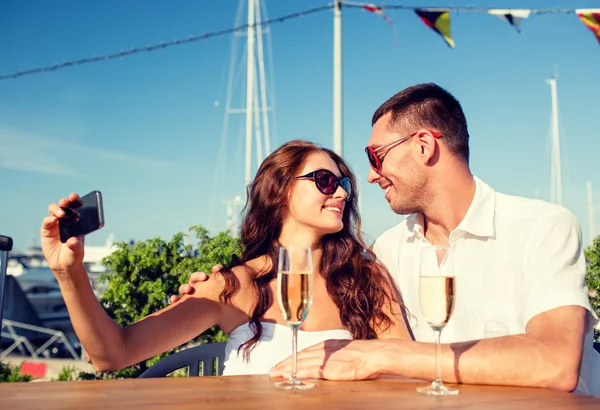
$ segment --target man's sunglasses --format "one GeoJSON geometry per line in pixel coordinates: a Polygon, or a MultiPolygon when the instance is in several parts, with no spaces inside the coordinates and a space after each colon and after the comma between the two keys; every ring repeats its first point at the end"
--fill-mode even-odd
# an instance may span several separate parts
{"type": "Polygon", "coordinates": [[[330,195],[336,192],[340,185],[347,195],[345,199],[346,201],[350,201],[352,192],[351,183],[349,178],[345,176],[339,178],[332,172],[326,169],[320,169],[295,178],[299,179],[306,178],[314,181],[317,188],[320,192],[326,195],[330,195]]]}
{"type": "MultiPolygon", "coordinates": [[[[377,153],[382,150],[388,148],[387,153],[391,149],[414,136],[417,135],[418,131],[408,136],[403,137],[397,140],[382,146],[375,149],[368,145],[365,149],[370,165],[375,172],[380,173],[382,166],[383,159],[384,155],[379,156],[377,153]]],[[[432,135],[436,138],[442,137],[441,133],[430,131],[432,135]]]]}

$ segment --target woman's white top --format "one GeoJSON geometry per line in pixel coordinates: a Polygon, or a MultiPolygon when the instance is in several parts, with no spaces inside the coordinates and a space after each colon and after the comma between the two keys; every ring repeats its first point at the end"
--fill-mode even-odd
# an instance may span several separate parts
{"type": "MultiPolygon", "coordinates": [[[[292,329],[285,325],[268,322],[262,322],[263,332],[258,342],[250,353],[247,361],[243,358],[244,349],[238,350],[241,345],[253,337],[253,332],[249,321],[239,326],[230,333],[225,352],[224,375],[268,374],[272,367],[292,354],[292,329]]],[[[346,330],[337,330],[309,331],[298,330],[298,351],[329,339],[352,339],[351,333],[346,330]]]]}

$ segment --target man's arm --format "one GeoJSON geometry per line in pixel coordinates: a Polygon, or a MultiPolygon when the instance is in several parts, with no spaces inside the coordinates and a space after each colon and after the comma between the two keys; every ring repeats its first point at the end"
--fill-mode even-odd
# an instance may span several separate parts
{"type": "MultiPolygon", "coordinates": [[[[180,285],[179,292],[182,296],[181,296],[175,295],[171,295],[169,299],[170,303],[172,304],[180,301],[183,296],[187,295],[193,295],[195,290],[194,287],[197,283],[205,282],[209,279],[209,275],[208,275],[203,272],[193,272],[190,277],[188,283],[180,285]]],[[[213,274],[219,272],[224,267],[219,264],[213,266],[211,271],[213,274]]]]}
{"type": "MultiPolygon", "coordinates": [[[[526,334],[507,336],[476,341],[442,345],[442,377],[445,382],[458,383],[542,387],[572,392],[577,383],[587,311],[579,306],[565,306],[540,314],[530,321],[526,334]]],[[[435,344],[396,339],[349,341],[326,341],[298,353],[298,374],[300,378],[315,377],[336,380],[353,380],[368,379],[387,374],[397,375],[410,378],[431,380],[435,378],[435,344]]],[[[285,359],[270,372],[270,377],[287,377],[291,371],[291,359],[285,359]]]]}
{"type": "MultiPolygon", "coordinates": [[[[442,346],[442,378],[448,382],[545,387],[569,391],[576,387],[581,360],[583,338],[588,326],[588,313],[590,307],[584,280],[585,264],[581,247],[581,233],[576,219],[568,212],[562,211],[542,219],[530,232],[530,239],[526,248],[525,275],[522,285],[523,313],[527,331],[522,334],[442,346]]],[[[433,344],[400,340],[377,340],[346,343],[329,341],[299,352],[299,377],[321,377],[333,379],[357,379],[372,378],[382,374],[394,374],[412,378],[434,379],[435,351],[433,344]]],[[[275,377],[289,374],[290,360],[285,360],[270,373],[275,377]]]]}
{"type": "MultiPolygon", "coordinates": [[[[574,390],[577,384],[582,354],[583,339],[588,327],[588,310],[591,310],[585,285],[585,260],[582,252],[580,227],[575,217],[564,208],[536,219],[536,223],[528,229],[529,237],[523,249],[523,275],[520,285],[521,314],[526,325],[524,334],[448,345],[443,347],[443,377],[450,382],[545,387],[569,391],[574,390]]],[[[423,369],[423,363],[430,363],[433,369],[434,347],[428,344],[416,343],[405,349],[409,354],[402,359],[412,363],[403,367],[406,376],[418,378],[431,378],[431,372],[423,369]]]]}
{"type": "MultiPolygon", "coordinates": [[[[586,326],[587,310],[579,306],[565,306],[542,313],[531,319],[524,334],[467,342],[442,345],[442,377],[444,381],[458,383],[542,387],[568,391],[574,390],[577,384],[582,351],[583,336],[586,326]]],[[[421,379],[434,379],[435,352],[433,344],[414,342],[407,343],[396,340],[374,353],[374,366],[379,369],[378,374],[397,374],[407,377],[421,379]]]]}

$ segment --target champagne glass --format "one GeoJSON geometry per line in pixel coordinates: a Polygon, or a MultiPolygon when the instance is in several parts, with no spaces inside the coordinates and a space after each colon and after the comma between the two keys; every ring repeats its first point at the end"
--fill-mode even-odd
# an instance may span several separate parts
{"type": "Polygon", "coordinates": [[[307,390],[316,386],[312,383],[304,382],[297,377],[297,338],[298,330],[308,314],[312,304],[313,294],[313,273],[311,249],[307,246],[291,246],[285,247],[281,246],[279,253],[278,273],[277,280],[277,291],[278,301],[284,319],[292,330],[292,354],[293,364],[292,373],[287,381],[274,383],[276,387],[288,390],[307,390]]]}
{"type": "Polygon", "coordinates": [[[435,341],[436,355],[435,359],[436,367],[436,378],[429,386],[417,388],[418,393],[440,396],[445,395],[455,395],[459,393],[458,389],[449,388],[443,384],[441,377],[441,346],[440,341],[441,333],[453,313],[455,301],[455,288],[454,257],[452,248],[448,246],[429,246],[425,245],[421,248],[419,272],[419,300],[421,309],[426,321],[436,334],[435,341]]]}

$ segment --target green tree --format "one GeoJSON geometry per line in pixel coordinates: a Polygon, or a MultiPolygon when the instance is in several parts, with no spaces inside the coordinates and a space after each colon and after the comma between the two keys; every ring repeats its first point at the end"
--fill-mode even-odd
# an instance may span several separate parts
{"type": "MultiPolygon", "coordinates": [[[[597,315],[600,317],[600,235],[593,240],[593,244],[584,251],[587,263],[586,272],[586,281],[590,294],[590,302],[597,315]]],[[[595,334],[595,340],[600,339],[600,333],[596,329],[595,334]]]]}
{"type": "MultiPolygon", "coordinates": [[[[230,262],[234,254],[240,255],[239,241],[224,231],[211,238],[206,229],[200,226],[192,226],[187,234],[178,233],[168,242],[160,238],[151,239],[131,245],[123,242],[118,244],[116,250],[103,260],[110,273],[102,275],[100,282],[107,285],[99,300],[109,314],[120,326],[126,326],[166,306],[170,295],[177,294],[180,285],[187,282],[191,273],[197,271],[210,273],[212,266],[218,263],[225,264],[230,262]],[[186,245],[185,238],[191,238],[186,245]]],[[[181,348],[181,346],[173,350],[119,371],[95,374],[80,374],[79,379],[110,378],[125,378],[136,377],[159,360],[181,348]]],[[[227,337],[216,325],[192,341],[190,344],[207,343],[227,340],[227,337]]]]}

